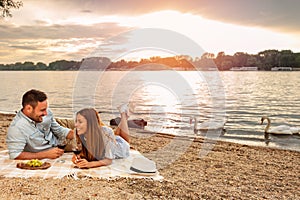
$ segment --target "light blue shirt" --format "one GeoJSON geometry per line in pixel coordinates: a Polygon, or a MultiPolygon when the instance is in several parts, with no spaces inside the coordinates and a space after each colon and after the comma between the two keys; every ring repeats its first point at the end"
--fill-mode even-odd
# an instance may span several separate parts
{"type": "MultiPolygon", "coordinates": [[[[102,155],[94,155],[96,159],[102,159],[106,158],[111,159],[117,159],[126,158],[129,156],[130,152],[130,146],[128,142],[120,136],[119,135],[115,135],[113,131],[110,127],[106,126],[101,126],[101,127],[103,131],[104,154],[102,155]]],[[[86,139],[84,135],[79,135],[81,141],[86,148],[87,146],[86,139]]]]}
{"type": "Polygon", "coordinates": [[[105,147],[105,157],[110,159],[127,158],[129,155],[129,151],[130,147],[128,143],[128,142],[118,135],[115,135],[113,131],[110,127],[106,126],[102,126],[102,130],[104,131],[104,135],[103,140],[105,147]]]}
{"type": "Polygon", "coordinates": [[[57,138],[65,138],[70,130],[70,129],[61,126],[56,122],[50,109],[47,109],[47,116],[43,116],[43,120],[41,123],[37,123],[30,119],[21,111],[18,112],[9,126],[6,141],[7,146],[9,151],[9,155],[10,159],[15,159],[22,151],[29,152],[39,152],[51,148],[57,144],[57,138]]]}
{"type": "Polygon", "coordinates": [[[118,136],[116,136],[111,128],[106,126],[102,126],[102,130],[104,131],[104,137],[103,137],[105,148],[105,158],[113,159],[117,159],[124,158],[128,157],[129,155],[130,146],[127,141],[126,141],[121,137],[117,135],[118,136]]]}

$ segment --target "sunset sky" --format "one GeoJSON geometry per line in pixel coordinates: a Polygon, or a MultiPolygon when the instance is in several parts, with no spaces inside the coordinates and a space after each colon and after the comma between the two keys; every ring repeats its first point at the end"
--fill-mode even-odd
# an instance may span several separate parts
{"type": "Polygon", "coordinates": [[[191,53],[193,57],[200,57],[204,51],[216,54],[221,51],[231,56],[236,52],[245,52],[251,54],[256,54],[261,51],[269,49],[276,49],[280,50],[289,49],[295,52],[300,52],[300,15],[298,11],[300,7],[300,1],[296,0],[192,0],[181,1],[167,0],[162,1],[118,0],[43,0],[23,0],[23,7],[17,10],[12,10],[12,18],[0,19],[0,64],[4,64],[28,61],[49,63],[58,60],[74,60],[79,61],[84,58],[95,54],[108,57],[114,60],[122,58],[136,58],[154,56],[164,56],[188,53],[175,50],[167,45],[158,45],[167,39],[171,47],[175,42],[178,48],[187,43],[187,50],[190,44],[186,40],[192,42],[191,49],[195,49],[193,45],[197,45],[204,50],[191,53]],[[135,31],[145,28],[155,28],[156,32],[146,31],[146,35],[135,35],[135,31]],[[152,42],[145,43],[149,38],[158,40],[157,46],[151,46],[152,42]],[[140,41],[139,45],[134,45],[136,41],[140,41]],[[160,33],[166,37],[161,39],[160,33]]]}

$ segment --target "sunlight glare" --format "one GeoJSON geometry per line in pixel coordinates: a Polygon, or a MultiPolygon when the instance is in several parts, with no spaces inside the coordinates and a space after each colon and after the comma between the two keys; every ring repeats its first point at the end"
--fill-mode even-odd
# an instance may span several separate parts
{"type": "Polygon", "coordinates": [[[264,50],[269,48],[276,49],[299,48],[299,42],[296,37],[286,34],[274,32],[258,27],[247,27],[239,25],[231,24],[213,20],[206,19],[198,15],[194,15],[189,13],[181,13],[177,11],[167,10],[155,12],[139,16],[139,17],[119,17],[119,23],[128,26],[147,28],[157,28],[168,29],[182,34],[193,40],[207,52],[215,53],[216,54],[221,51],[225,51],[225,53],[232,55],[237,52],[258,53],[258,50],[264,50]]]}

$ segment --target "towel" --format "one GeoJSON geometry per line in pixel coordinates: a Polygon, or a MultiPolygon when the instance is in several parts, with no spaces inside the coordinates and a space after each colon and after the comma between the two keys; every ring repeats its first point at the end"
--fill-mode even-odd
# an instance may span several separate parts
{"type": "Polygon", "coordinates": [[[60,178],[67,177],[75,179],[86,178],[95,178],[114,179],[119,177],[138,178],[149,178],[153,180],[157,180],[161,181],[163,178],[157,170],[155,173],[141,173],[130,170],[133,163],[138,159],[146,159],[140,152],[130,149],[130,156],[124,159],[119,159],[113,160],[112,164],[108,166],[104,166],[96,168],[84,169],[74,168],[74,165],[71,160],[73,153],[69,152],[65,153],[60,157],[56,159],[43,159],[42,162],[48,162],[52,165],[48,169],[40,170],[32,170],[20,169],[16,167],[17,163],[22,162],[26,162],[26,160],[10,160],[8,156],[8,150],[0,151],[0,176],[7,177],[16,177],[21,178],[38,177],[46,179],[47,178],[60,178]]]}

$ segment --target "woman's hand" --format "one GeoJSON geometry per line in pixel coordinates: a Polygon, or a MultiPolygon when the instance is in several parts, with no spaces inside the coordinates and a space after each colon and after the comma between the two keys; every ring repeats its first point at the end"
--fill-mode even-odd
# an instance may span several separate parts
{"type": "Polygon", "coordinates": [[[72,160],[72,161],[75,165],[76,163],[78,159],[79,158],[75,155],[73,155],[72,160]]]}
{"type": "Polygon", "coordinates": [[[83,169],[84,168],[90,168],[95,167],[93,164],[93,162],[89,162],[85,159],[79,159],[75,157],[76,160],[74,162],[76,167],[83,169]]]}
{"type": "Polygon", "coordinates": [[[110,159],[105,158],[105,159],[98,161],[92,161],[90,162],[85,159],[82,158],[78,159],[79,158],[75,156],[77,155],[73,155],[72,160],[72,161],[75,165],[77,167],[83,169],[92,168],[97,167],[110,165],[112,162],[112,160],[110,159]]]}
{"type": "Polygon", "coordinates": [[[89,168],[93,167],[91,165],[91,163],[90,163],[85,159],[80,158],[80,156],[74,155],[73,154],[72,161],[75,165],[76,167],[81,168],[89,168]]]}

